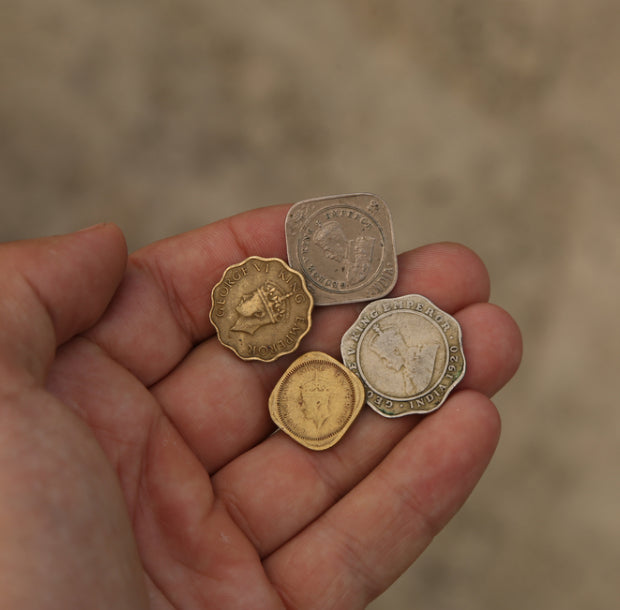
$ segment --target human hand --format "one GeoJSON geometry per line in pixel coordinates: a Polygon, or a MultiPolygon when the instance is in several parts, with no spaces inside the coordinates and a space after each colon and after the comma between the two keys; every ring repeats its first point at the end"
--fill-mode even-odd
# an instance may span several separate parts
{"type": "Polygon", "coordinates": [[[341,335],[355,319],[364,304],[316,308],[312,328],[297,353],[270,363],[242,361],[218,342],[208,316],[211,289],[226,267],[251,255],[285,258],[284,222],[287,206],[256,210],[146,247],[127,259],[123,237],[114,225],[103,225],[73,235],[0,245],[0,384],[0,607],[15,608],[252,608],[360,608],[390,585],[417,557],[466,499],[492,456],[499,434],[499,417],[489,397],[511,378],[521,358],[521,339],[515,323],[501,308],[488,304],[489,278],[476,254],[452,243],[426,246],[399,256],[399,279],[392,295],[422,293],[460,321],[468,369],[462,382],[440,409],[429,416],[385,419],[366,407],[339,444],[324,452],[311,452],[273,429],[266,401],[277,379],[294,358],[305,351],[320,350],[337,357],[341,335]]]}

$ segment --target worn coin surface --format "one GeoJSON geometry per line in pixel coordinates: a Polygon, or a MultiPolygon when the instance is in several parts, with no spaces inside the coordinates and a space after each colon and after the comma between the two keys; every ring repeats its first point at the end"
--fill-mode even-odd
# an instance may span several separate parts
{"type": "Polygon", "coordinates": [[[242,359],[270,361],[295,350],[303,337],[310,330],[313,301],[302,275],[277,258],[265,258],[254,256],[226,269],[220,282],[215,285],[212,291],[212,303],[210,317],[221,343],[231,349],[242,359]]]}
{"type": "Polygon", "coordinates": [[[462,333],[457,321],[422,295],[408,295],[396,298],[384,299],[371,303],[364,308],[357,320],[344,335],[341,342],[342,361],[360,377],[366,389],[366,402],[374,410],[387,417],[397,417],[415,413],[428,413],[440,407],[456,384],[461,380],[465,371],[465,360],[462,344],[462,333]]]}
{"type": "Polygon", "coordinates": [[[274,422],[286,433],[305,447],[315,450],[324,450],[336,444],[349,428],[364,404],[364,388],[358,377],[332,357],[320,352],[308,352],[300,357],[290,366],[277,383],[269,399],[269,411],[274,422]]]}
{"type": "Polygon", "coordinates": [[[290,209],[285,222],[285,231],[289,264],[304,275],[317,306],[371,300],[383,297],[393,288],[397,278],[397,263],[392,223],[388,206],[374,194],[359,193],[307,200],[296,203],[290,209]]]}

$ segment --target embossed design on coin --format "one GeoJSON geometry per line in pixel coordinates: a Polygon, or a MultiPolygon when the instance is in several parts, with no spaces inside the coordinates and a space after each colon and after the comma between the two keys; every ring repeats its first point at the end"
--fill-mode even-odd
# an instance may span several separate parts
{"type": "Polygon", "coordinates": [[[276,385],[269,399],[269,410],[274,423],[295,440],[309,449],[318,450],[326,449],[337,443],[349,428],[364,404],[364,388],[360,379],[335,359],[321,352],[309,352],[296,360],[287,370],[276,385]]]}
{"type": "Polygon", "coordinates": [[[289,267],[280,259],[254,256],[226,269],[221,280],[212,290],[212,303],[210,318],[217,332],[219,340],[244,360],[254,360],[271,361],[296,349],[303,336],[310,330],[313,301],[302,275],[289,267]]]}
{"type": "Polygon", "coordinates": [[[437,307],[428,299],[420,295],[408,295],[402,297],[380,300],[367,305],[354,323],[343,336],[341,350],[344,364],[360,377],[366,389],[366,403],[375,410],[386,417],[397,417],[414,413],[427,413],[439,408],[450,392],[463,376],[465,371],[465,361],[462,345],[462,334],[458,322],[451,316],[437,307]]]}
{"type": "Polygon", "coordinates": [[[289,264],[304,275],[317,305],[324,305],[363,301],[383,297],[393,288],[397,275],[397,265],[391,216],[385,203],[374,194],[356,194],[335,196],[298,202],[289,211],[285,225],[289,264]]]}

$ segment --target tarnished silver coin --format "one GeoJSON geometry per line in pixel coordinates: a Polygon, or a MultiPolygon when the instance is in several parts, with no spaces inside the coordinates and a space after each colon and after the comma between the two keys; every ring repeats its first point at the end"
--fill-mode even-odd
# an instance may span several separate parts
{"type": "Polygon", "coordinates": [[[390,292],[397,280],[397,264],[393,229],[389,210],[384,202],[374,194],[359,193],[307,200],[299,202],[292,206],[286,218],[285,228],[289,265],[303,274],[316,305],[325,305],[357,302],[381,298],[390,292]]]}
{"type": "Polygon", "coordinates": [[[415,413],[428,413],[440,407],[456,384],[461,380],[465,372],[465,360],[462,344],[462,333],[457,321],[422,295],[408,295],[396,298],[378,300],[365,307],[354,324],[345,333],[341,342],[341,352],[344,364],[359,376],[366,389],[366,402],[374,410],[387,417],[398,417],[415,413]]]}

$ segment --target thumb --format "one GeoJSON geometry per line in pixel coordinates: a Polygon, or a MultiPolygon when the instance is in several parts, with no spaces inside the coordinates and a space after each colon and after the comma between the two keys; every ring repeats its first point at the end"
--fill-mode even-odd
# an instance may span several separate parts
{"type": "Polygon", "coordinates": [[[5,388],[27,377],[41,383],[53,358],[57,346],[93,325],[105,310],[122,278],[127,260],[127,250],[124,238],[119,228],[111,224],[104,224],[67,235],[0,244],[0,377],[5,388]]]}

